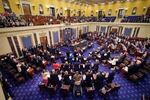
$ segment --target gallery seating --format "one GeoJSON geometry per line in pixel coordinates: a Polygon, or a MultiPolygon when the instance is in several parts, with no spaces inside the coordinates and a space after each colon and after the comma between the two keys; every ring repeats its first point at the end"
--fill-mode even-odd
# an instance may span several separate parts
{"type": "MultiPolygon", "coordinates": [[[[98,18],[94,16],[87,16],[89,17],[81,16],[74,16],[68,17],[60,16],[56,17],[58,18],[50,16],[45,16],[29,15],[23,15],[17,16],[13,13],[9,13],[5,12],[5,13],[0,14],[0,25],[1,29],[3,27],[13,27],[24,26],[28,26],[45,25],[55,24],[68,23],[74,23],[91,22],[114,22],[116,18],[116,16],[109,16],[98,18]]],[[[140,23],[149,23],[150,21],[150,16],[143,15],[141,16],[125,16],[121,21],[121,22],[140,23]]]]}
{"type": "Polygon", "coordinates": [[[125,16],[121,21],[121,22],[134,23],[150,23],[150,16],[143,15],[141,16],[125,16]]]}
{"type": "Polygon", "coordinates": [[[114,22],[116,18],[116,16],[108,16],[106,17],[100,18],[99,21],[102,22],[114,22]]]}
{"type": "Polygon", "coordinates": [[[26,22],[22,17],[18,16],[14,13],[10,13],[4,12],[6,13],[1,13],[0,16],[0,28],[7,27],[16,27],[23,26],[27,26],[27,23],[26,22]]]}

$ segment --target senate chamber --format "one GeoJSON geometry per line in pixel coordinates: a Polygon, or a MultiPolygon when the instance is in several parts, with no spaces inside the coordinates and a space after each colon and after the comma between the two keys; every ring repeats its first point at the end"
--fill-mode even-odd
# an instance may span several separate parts
{"type": "Polygon", "coordinates": [[[150,0],[0,0],[0,100],[150,100],[150,0]]]}

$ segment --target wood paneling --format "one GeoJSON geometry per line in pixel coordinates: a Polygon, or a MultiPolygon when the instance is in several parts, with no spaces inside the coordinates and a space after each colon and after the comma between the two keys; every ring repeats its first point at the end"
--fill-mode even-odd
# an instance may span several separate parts
{"type": "Polygon", "coordinates": [[[111,32],[113,33],[117,33],[118,31],[118,29],[116,28],[112,28],[111,32]]]}
{"type": "Polygon", "coordinates": [[[16,46],[19,56],[22,56],[22,52],[21,52],[19,44],[17,37],[18,36],[13,36],[14,41],[16,45],[16,46]]]}
{"type": "Polygon", "coordinates": [[[79,36],[80,38],[82,34],[82,30],[80,28],[79,32],[79,36]]]}
{"type": "Polygon", "coordinates": [[[137,30],[135,37],[137,37],[139,33],[140,27],[138,27],[137,30]]]}
{"type": "Polygon", "coordinates": [[[107,33],[110,33],[112,26],[108,26],[107,29],[107,33]]]}
{"type": "Polygon", "coordinates": [[[29,4],[22,4],[23,9],[24,13],[24,15],[31,15],[31,11],[30,6],[29,4]]]}
{"type": "Polygon", "coordinates": [[[34,38],[36,46],[38,43],[36,33],[34,33],[34,38]]]}
{"type": "Polygon", "coordinates": [[[42,36],[44,37],[40,37],[40,41],[42,46],[43,46],[44,49],[46,49],[48,43],[47,40],[47,36],[42,36]]]}
{"type": "Polygon", "coordinates": [[[60,30],[60,41],[63,42],[64,40],[63,34],[63,30],[60,30]]]}
{"type": "Polygon", "coordinates": [[[12,38],[11,37],[7,37],[9,44],[11,48],[13,54],[17,57],[17,53],[16,53],[14,45],[12,41],[12,38]]]}
{"type": "Polygon", "coordinates": [[[52,42],[51,33],[49,30],[49,34],[50,44],[52,47],[52,42]]]}

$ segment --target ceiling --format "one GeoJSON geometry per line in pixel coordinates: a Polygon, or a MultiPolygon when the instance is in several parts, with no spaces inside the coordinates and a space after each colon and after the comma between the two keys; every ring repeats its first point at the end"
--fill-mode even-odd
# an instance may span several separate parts
{"type": "Polygon", "coordinates": [[[73,3],[82,4],[90,4],[88,5],[97,4],[104,4],[113,3],[120,2],[124,2],[135,1],[133,0],[64,0],[64,1],[73,3]]]}

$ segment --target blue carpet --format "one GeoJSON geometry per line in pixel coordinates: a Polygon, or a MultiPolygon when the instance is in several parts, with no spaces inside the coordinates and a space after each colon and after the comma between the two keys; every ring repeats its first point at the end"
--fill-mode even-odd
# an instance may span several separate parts
{"type": "MultiPolygon", "coordinates": [[[[109,94],[106,98],[108,100],[140,100],[140,99],[143,94],[148,95],[150,95],[150,74],[148,74],[144,77],[145,78],[136,84],[129,81],[125,78],[119,73],[118,72],[115,76],[114,82],[120,84],[121,86],[121,88],[117,91],[115,91],[109,94]]],[[[38,84],[42,81],[42,77],[41,74],[36,74],[33,79],[31,79],[24,83],[20,85],[13,85],[13,87],[11,89],[14,95],[14,96],[13,100],[64,100],[61,96],[60,95],[59,91],[54,95],[56,96],[51,96],[47,93],[49,92],[40,92],[38,86],[38,84]]],[[[78,98],[74,97],[71,92],[70,94],[65,100],[86,100],[87,99],[85,93],[84,94],[82,97],[78,98]]],[[[95,43],[94,43],[92,48],[88,50],[84,53],[84,57],[87,57],[90,51],[91,51],[98,47],[99,46],[95,43]]],[[[111,70],[106,66],[101,64],[99,68],[100,71],[104,71],[108,72],[111,70]]],[[[92,99],[95,100],[103,100],[103,98],[99,96],[98,95],[96,91],[94,98],[92,99]]],[[[65,52],[67,50],[71,50],[66,48],[61,48],[62,52],[65,52]]],[[[49,70],[51,70],[52,69],[50,65],[46,68],[49,70]]],[[[59,59],[58,62],[60,62],[59,59]]]]}

